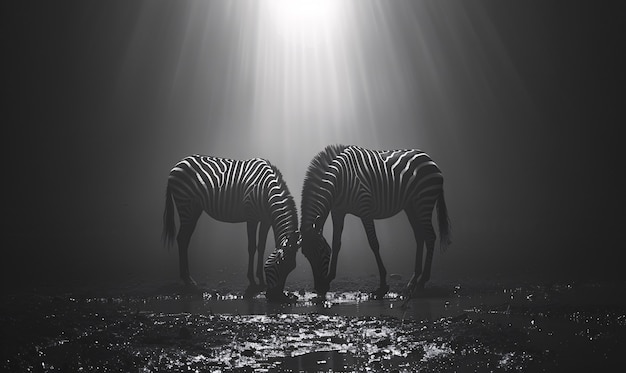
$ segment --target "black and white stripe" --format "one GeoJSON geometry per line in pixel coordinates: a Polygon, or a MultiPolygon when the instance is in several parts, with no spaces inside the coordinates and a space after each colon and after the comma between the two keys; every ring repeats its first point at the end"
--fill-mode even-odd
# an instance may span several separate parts
{"type": "MultiPolygon", "coordinates": [[[[235,160],[201,155],[193,155],[183,159],[174,166],[170,172],[167,185],[163,237],[166,244],[173,244],[175,234],[174,203],[180,217],[180,228],[176,237],[179,250],[180,277],[188,284],[196,285],[189,273],[187,253],[190,239],[199,218],[203,211],[216,220],[234,223],[247,221],[249,263],[247,276],[250,282],[249,291],[258,291],[265,286],[263,275],[263,256],[268,231],[272,226],[278,251],[295,255],[297,239],[292,238],[299,235],[297,229],[297,213],[294,201],[279,170],[264,159],[235,160]],[[254,254],[258,251],[257,277],[260,281],[258,286],[253,276],[254,254]],[[258,246],[256,241],[257,235],[258,227],[258,246]]],[[[277,267],[280,263],[273,259],[274,265],[265,265],[268,289],[272,289],[285,280],[276,276],[283,274],[277,267]]]]}
{"type": "Polygon", "coordinates": [[[341,237],[345,215],[352,214],[361,218],[370,246],[376,258],[380,276],[380,288],[375,292],[382,296],[387,292],[386,271],[379,253],[379,246],[373,220],[389,218],[404,210],[413,229],[417,245],[414,276],[406,287],[410,293],[418,286],[422,286],[428,281],[436,236],[432,224],[432,215],[436,205],[439,225],[440,243],[443,250],[449,243],[450,227],[443,192],[443,176],[435,162],[425,153],[417,149],[397,150],[370,150],[355,146],[333,145],[327,147],[312,160],[305,178],[302,194],[302,213],[301,224],[303,252],[311,263],[318,292],[325,293],[336,274],[337,258],[341,244],[341,237]],[[333,230],[332,249],[326,242],[322,234],[322,228],[329,214],[332,214],[333,230]],[[426,259],[424,269],[422,265],[424,244],[426,244],[426,259]]]}

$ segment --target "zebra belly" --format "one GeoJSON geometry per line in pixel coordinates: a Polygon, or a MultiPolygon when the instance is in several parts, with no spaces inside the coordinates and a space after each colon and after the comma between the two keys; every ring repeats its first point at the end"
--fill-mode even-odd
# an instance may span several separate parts
{"type": "Polygon", "coordinates": [[[247,220],[241,216],[226,215],[222,214],[218,214],[210,212],[207,211],[208,215],[212,217],[214,219],[218,221],[230,223],[237,223],[244,222],[247,220]]]}
{"type": "Polygon", "coordinates": [[[232,208],[223,210],[214,208],[212,209],[205,209],[206,213],[214,219],[222,222],[233,223],[239,223],[248,221],[253,220],[260,220],[259,218],[250,213],[245,211],[245,209],[241,208],[232,208]]]}
{"type": "Polygon", "coordinates": [[[381,206],[375,202],[372,204],[357,203],[353,205],[343,209],[339,208],[338,210],[342,210],[347,213],[354,215],[360,218],[371,219],[384,219],[389,218],[397,214],[405,208],[405,204],[398,204],[394,206],[381,206]]]}
{"type": "Polygon", "coordinates": [[[358,216],[363,218],[378,219],[386,219],[392,217],[396,215],[401,211],[404,209],[402,208],[397,208],[391,209],[387,208],[385,209],[377,209],[370,211],[364,211],[361,216],[357,215],[358,216]]]}

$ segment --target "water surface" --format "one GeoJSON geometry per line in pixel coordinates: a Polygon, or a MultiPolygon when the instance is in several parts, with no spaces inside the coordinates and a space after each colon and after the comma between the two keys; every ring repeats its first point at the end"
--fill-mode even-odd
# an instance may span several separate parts
{"type": "MultiPolygon", "coordinates": [[[[372,299],[367,292],[354,289],[361,279],[350,279],[336,284],[325,300],[320,300],[304,287],[294,286],[289,290],[299,298],[291,304],[281,305],[268,303],[262,294],[245,300],[240,290],[209,283],[199,292],[189,292],[179,283],[137,283],[105,288],[42,289],[5,295],[2,304],[0,324],[3,330],[4,345],[1,368],[11,371],[138,371],[143,372],[240,371],[548,371],[585,368],[596,369],[624,361],[622,352],[626,346],[626,306],[622,296],[626,286],[616,282],[541,282],[470,281],[430,283],[424,291],[407,302],[395,290],[381,300],[372,299]]],[[[391,288],[401,289],[400,282],[391,288]]]]}

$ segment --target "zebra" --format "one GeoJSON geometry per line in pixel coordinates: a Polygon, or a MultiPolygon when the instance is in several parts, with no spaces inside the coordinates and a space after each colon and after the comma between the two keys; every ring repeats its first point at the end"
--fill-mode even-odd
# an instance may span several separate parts
{"type": "Polygon", "coordinates": [[[306,173],[302,191],[300,232],[302,236],[302,252],[310,263],[314,276],[314,286],[318,295],[323,297],[330,288],[330,282],[336,277],[337,259],[340,248],[345,215],[352,214],[360,218],[376,260],[380,277],[380,287],[373,292],[376,297],[383,297],[390,290],[386,280],[386,271],[381,258],[373,219],[383,219],[391,217],[404,210],[412,228],[417,245],[414,274],[404,290],[409,299],[416,289],[423,287],[430,277],[431,265],[436,237],[432,224],[432,214],[436,204],[440,237],[440,247],[444,251],[450,243],[451,229],[443,192],[443,177],[439,168],[427,154],[417,149],[397,150],[370,150],[358,146],[330,145],[313,158],[306,173]],[[332,218],[333,230],[332,249],[322,234],[324,224],[329,214],[332,218]],[[426,260],[423,268],[423,248],[426,243],[426,260]]]}
{"type": "Polygon", "coordinates": [[[248,241],[248,266],[247,277],[250,282],[245,295],[257,293],[266,288],[266,297],[270,300],[281,300],[286,277],[295,267],[295,257],[300,241],[296,205],[279,170],[267,160],[259,158],[244,160],[237,160],[201,155],[192,155],[181,160],[170,171],[166,187],[165,208],[163,216],[163,241],[168,246],[173,245],[175,236],[174,205],[178,211],[180,226],[176,239],[178,245],[180,277],[186,285],[194,288],[198,286],[189,274],[188,251],[189,242],[198,220],[203,211],[216,220],[231,223],[246,222],[248,241]],[[270,226],[273,230],[277,247],[263,267],[263,257],[267,236],[270,226]],[[253,272],[255,251],[258,251],[256,278],[260,281],[257,286],[253,272]],[[264,271],[267,282],[266,286],[263,277],[264,271]],[[256,241],[258,228],[258,246],[256,241]]]}

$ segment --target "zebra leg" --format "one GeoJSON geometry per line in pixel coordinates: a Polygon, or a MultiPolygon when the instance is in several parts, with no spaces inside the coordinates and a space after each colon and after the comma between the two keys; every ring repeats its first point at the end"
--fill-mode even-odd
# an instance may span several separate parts
{"type": "Polygon", "coordinates": [[[266,242],[269,230],[271,226],[269,223],[261,222],[259,230],[258,241],[258,245],[257,272],[256,274],[259,281],[259,285],[258,289],[261,291],[266,288],[264,277],[264,253],[266,246],[266,242]]]}
{"type": "Polygon", "coordinates": [[[406,288],[406,292],[409,297],[418,288],[423,288],[425,282],[422,271],[423,263],[422,264],[423,258],[424,236],[423,228],[419,220],[415,209],[407,208],[405,211],[407,215],[413,231],[416,243],[416,252],[414,273],[406,288]]]}
{"type": "Polygon", "coordinates": [[[179,208],[179,214],[181,225],[177,236],[177,240],[179,251],[179,264],[180,276],[186,285],[196,287],[197,285],[190,275],[188,260],[188,249],[191,237],[196,226],[197,222],[202,210],[192,202],[189,204],[179,208]]]}
{"type": "Polygon", "coordinates": [[[332,252],[331,262],[327,279],[329,284],[336,276],[337,262],[339,252],[341,247],[341,238],[344,226],[345,213],[338,213],[333,211],[332,214],[333,229],[332,252]]]}
{"type": "Polygon", "coordinates": [[[248,255],[249,253],[248,264],[247,277],[249,281],[249,285],[245,293],[248,294],[256,292],[257,287],[253,272],[254,262],[254,257],[256,250],[256,234],[258,225],[258,221],[248,221],[247,224],[248,248],[248,255]]]}
{"type": "Polygon", "coordinates": [[[424,228],[424,232],[426,249],[426,255],[421,281],[418,286],[424,287],[425,283],[429,281],[431,273],[431,268],[433,256],[436,237],[432,224],[430,220],[421,222],[424,228]]]}
{"type": "Polygon", "coordinates": [[[386,282],[386,277],[387,273],[381,258],[379,251],[379,243],[376,235],[375,226],[373,220],[362,219],[362,221],[368,240],[371,249],[374,253],[378,268],[380,277],[380,285],[378,289],[374,292],[375,297],[381,298],[388,292],[389,288],[388,284],[386,282]]]}

